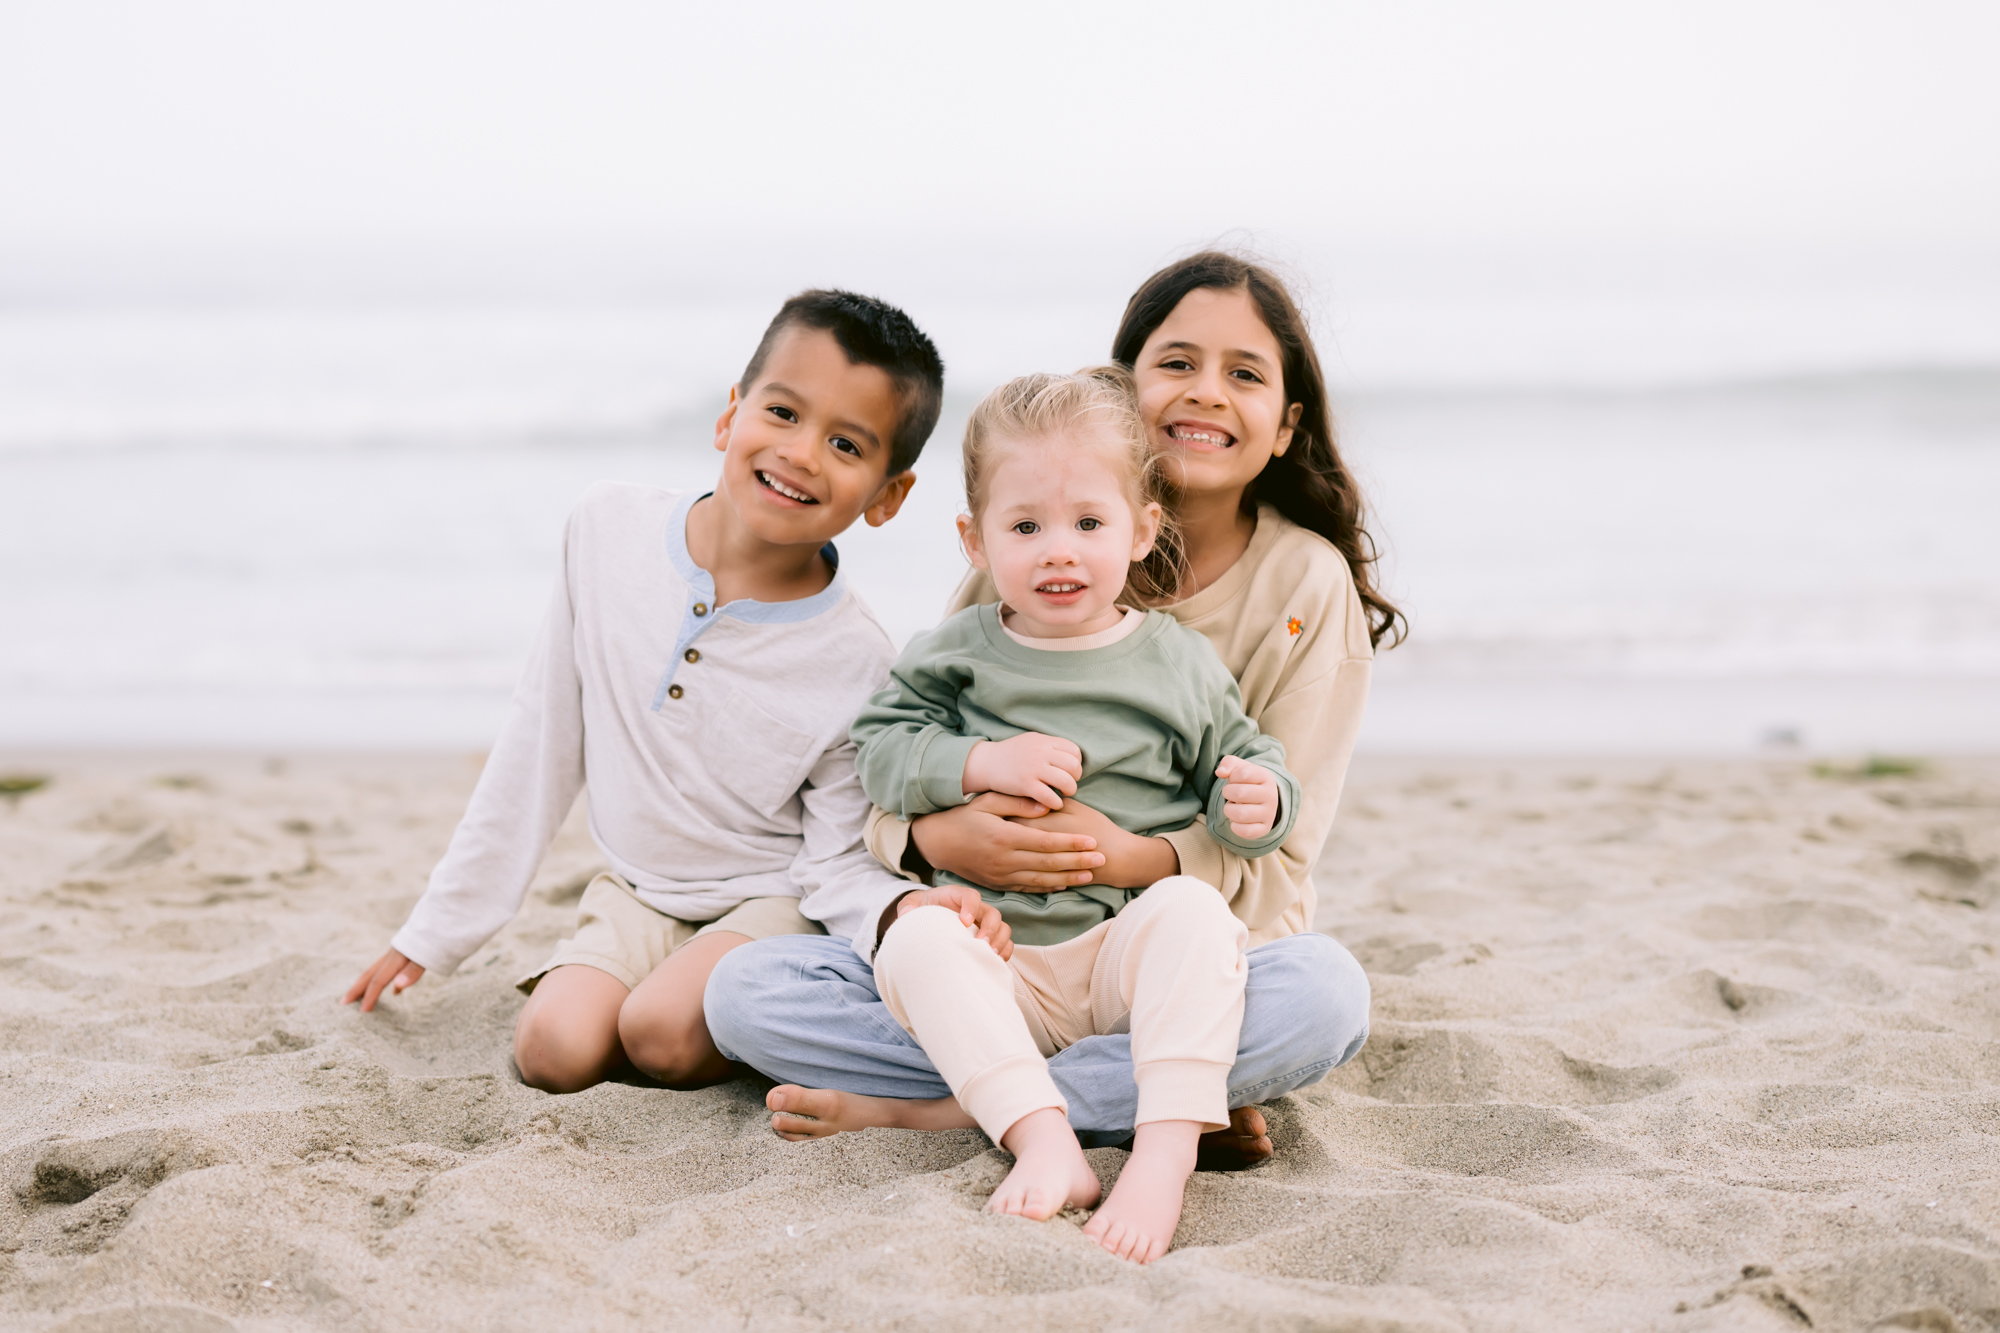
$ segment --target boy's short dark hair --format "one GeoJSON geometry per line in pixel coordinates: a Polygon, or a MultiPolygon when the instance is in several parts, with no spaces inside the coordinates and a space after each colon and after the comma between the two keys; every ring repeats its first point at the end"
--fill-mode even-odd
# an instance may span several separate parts
{"type": "Polygon", "coordinates": [[[901,399],[901,412],[890,446],[889,477],[898,476],[913,466],[940,416],[944,368],[934,344],[902,310],[874,298],[840,290],[810,289],[787,300],[766,329],[738,384],[746,392],[755,382],[778,336],[789,327],[803,327],[830,332],[852,364],[875,366],[889,375],[901,399]]]}

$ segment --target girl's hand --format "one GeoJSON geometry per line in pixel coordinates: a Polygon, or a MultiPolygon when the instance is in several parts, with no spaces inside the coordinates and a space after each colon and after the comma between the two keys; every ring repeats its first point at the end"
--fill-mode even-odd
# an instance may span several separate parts
{"type": "Polygon", "coordinates": [[[1004,921],[998,908],[985,902],[977,889],[960,886],[945,886],[905,894],[896,904],[897,919],[921,906],[938,905],[955,910],[963,924],[974,929],[977,937],[987,942],[1003,961],[1009,960],[1013,951],[1010,928],[1004,921]]]}
{"type": "Polygon", "coordinates": [[[1264,837],[1276,823],[1280,809],[1280,790],[1274,776],[1266,770],[1236,756],[1226,756],[1217,767],[1216,776],[1224,781],[1224,815],[1236,836],[1248,841],[1264,837]]]}
{"type": "Polygon", "coordinates": [[[1025,821],[1048,813],[1040,803],[1020,797],[988,792],[957,808],[919,817],[911,825],[910,836],[927,863],[971,882],[1005,890],[1047,892],[1092,882],[1092,871],[1106,863],[1094,838],[1066,831],[1044,831],[1025,821]]]}
{"type": "Polygon", "coordinates": [[[1081,750],[1072,741],[1026,731],[1003,742],[981,741],[968,753],[962,777],[963,793],[995,792],[1032,799],[1050,810],[1061,808],[1064,795],[1074,794],[1081,774],[1081,750]]]}
{"type": "Polygon", "coordinates": [[[361,1012],[371,1012],[386,986],[392,994],[398,994],[417,982],[425,973],[424,967],[413,962],[396,950],[391,949],[364,971],[341,999],[343,1005],[361,999],[361,1012]]]}
{"type": "Polygon", "coordinates": [[[1119,888],[1143,888],[1180,871],[1178,853],[1167,839],[1129,833],[1094,808],[1072,799],[1064,802],[1060,810],[1035,815],[1031,827],[1048,832],[1077,834],[1091,839],[1103,854],[1103,865],[1092,874],[1091,882],[1119,888]]]}

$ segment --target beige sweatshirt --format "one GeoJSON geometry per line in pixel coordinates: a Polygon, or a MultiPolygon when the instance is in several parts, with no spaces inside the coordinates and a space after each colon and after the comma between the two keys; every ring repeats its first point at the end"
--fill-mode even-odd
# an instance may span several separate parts
{"type": "MultiPolygon", "coordinates": [[[[1311,929],[1315,895],[1310,871],[1328,836],[1366,702],[1373,656],[1366,617],[1344,557],[1328,542],[1265,505],[1259,507],[1258,526],[1243,557],[1212,585],[1164,610],[1185,626],[1206,636],[1239,685],[1244,710],[1262,731],[1284,745],[1288,767],[1301,784],[1302,798],[1292,833],[1279,850],[1250,860],[1236,855],[1208,835],[1203,820],[1165,836],[1179,855],[1181,872],[1215,885],[1247,928],[1251,945],[1311,929]]],[[[911,825],[878,809],[869,816],[868,846],[883,864],[900,872],[911,825]]],[[[975,572],[960,586],[949,612],[998,598],[987,576],[975,572]]]]}

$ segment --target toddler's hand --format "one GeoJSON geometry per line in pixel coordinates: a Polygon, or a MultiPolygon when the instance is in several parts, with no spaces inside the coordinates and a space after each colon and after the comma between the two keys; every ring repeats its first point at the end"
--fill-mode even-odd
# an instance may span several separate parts
{"type": "Polygon", "coordinates": [[[1074,795],[1081,772],[1081,750],[1074,742],[1033,732],[1025,732],[1001,742],[980,741],[968,754],[962,778],[962,789],[967,795],[991,791],[1033,799],[1052,811],[1061,808],[1064,795],[1074,795]]]}
{"type": "Polygon", "coordinates": [[[986,941],[1003,961],[1009,960],[1013,951],[1010,928],[1004,921],[998,908],[985,901],[978,889],[961,886],[946,886],[907,894],[897,902],[897,918],[923,905],[940,905],[956,911],[963,923],[974,928],[978,937],[986,941]]]}
{"type": "Polygon", "coordinates": [[[362,1013],[372,1011],[385,988],[389,988],[391,994],[399,994],[422,978],[426,969],[392,948],[362,973],[341,999],[343,1005],[360,1000],[362,1013]]]}
{"type": "Polygon", "coordinates": [[[1226,756],[1217,767],[1216,776],[1224,781],[1224,814],[1236,836],[1248,841],[1267,835],[1276,822],[1280,811],[1280,789],[1276,779],[1269,771],[1236,756],[1226,756]]]}

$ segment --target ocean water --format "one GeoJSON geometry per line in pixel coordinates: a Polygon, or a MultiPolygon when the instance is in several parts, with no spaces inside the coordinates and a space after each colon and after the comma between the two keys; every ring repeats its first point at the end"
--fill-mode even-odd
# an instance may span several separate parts
{"type": "MultiPolygon", "coordinates": [[[[489,743],[543,608],[565,511],[597,479],[700,488],[713,480],[712,419],[768,311],[766,302],[717,300],[629,304],[19,306],[0,310],[0,746],[471,748],[489,743]]],[[[1545,355],[1485,376],[1430,374],[1407,327],[1404,360],[1373,375],[1342,374],[1343,445],[1367,487],[1383,549],[1382,582],[1411,613],[1411,640],[1381,659],[1363,747],[1381,752],[1934,752],[2000,747],[2000,370],[1816,367],[1785,375],[1749,357],[1674,362],[1680,381],[1646,384],[1629,355],[1563,381],[1545,355]]],[[[846,570],[899,641],[935,620],[963,568],[950,526],[960,502],[955,441],[974,394],[1010,372],[1089,361],[1116,315],[1115,296],[1060,303],[993,300],[940,308],[928,319],[955,370],[954,390],[903,517],[842,539],[846,570]]],[[[1336,364],[1366,366],[1372,349],[1357,326],[1336,364]]]]}

